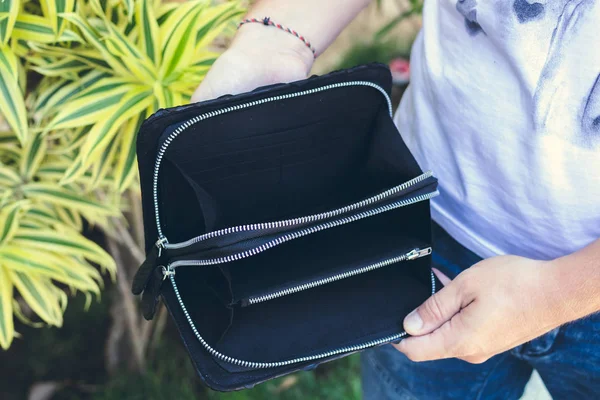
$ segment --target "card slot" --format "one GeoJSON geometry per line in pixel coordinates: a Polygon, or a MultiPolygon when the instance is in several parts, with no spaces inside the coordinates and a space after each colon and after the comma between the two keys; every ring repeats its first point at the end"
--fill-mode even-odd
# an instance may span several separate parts
{"type": "Polygon", "coordinates": [[[248,171],[249,165],[241,164],[232,166],[224,167],[211,171],[211,179],[205,180],[198,180],[198,184],[204,184],[243,176],[248,173],[264,171],[272,169],[283,169],[293,167],[304,166],[321,162],[325,162],[330,163],[338,151],[343,150],[343,147],[337,149],[327,148],[314,150],[319,153],[310,158],[304,158],[300,161],[293,163],[286,163],[284,157],[280,156],[250,163],[248,164],[262,165],[267,164],[278,164],[269,168],[252,170],[248,171]],[[226,171],[236,171],[244,169],[244,173],[237,174],[226,171]],[[224,170],[221,176],[216,172],[220,170],[224,170]]]}
{"type": "MultiPolygon", "coordinates": [[[[197,157],[192,160],[188,160],[188,162],[199,163],[215,163],[223,159],[227,160],[235,156],[253,152],[260,150],[266,150],[283,146],[287,146],[291,147],[292,152],[297,148],[297,144],[305,142],[336,141],[348,136],[347,131],[334,136],[322,136],[310,131],[300,135],[292,136],[287,140],[279,142],[268,141],[261,145],[252,146],[240,148],[223,153],[217,151],[216,154],[211,154],[203,157],[203,153],[209,153],[206,146],[200,149],[197,157]]],[[[211,148],[220,149],[218,145],[211,145],[211,148]]]]}
{"type": "MultiPolygon", "coordinates": [[[[337,152],[345,150],[344,142],[339,140],[339,136],[329,140],[320,142],[319,140],[312,147],[304,148],[293,147],[291,151],[287,151],[280,146],[273,146],[269,149],[251,150],[244,153],[245,157],[239,158],[222,159],[221,161],[229,165],[219,165],[216,161],[210,164],[210,166],[202,167],[204,164],[196,162],[185,164],[179,164],[179,167],[185,170],[189,170],[194,176],[209,175],[213,178],[207,181],[212,181],[220,178],[219,172],[223,171],[252,168],[252,165],[263,163],[276,163],[279,159],[283,166],[289,165],[285,161],[290,158],[303,158],[302,156],[309,153],[329,151],[333,151],[337,152]]],[[[200,180],[197,182],[202,183],[206,181],[200,180]]],[[[305,159],[309,163],[311,159],[305,159]]]]}
{"type": "MultiPolygon", "coordinates": [[[[243,146],[243,148],[253,148],[253,143],[257,142],[264,143],[272,143],[278,135],[285,139],[292,137],[296,137],[303,135],[309,135],[316,129],[306,129],[333,122],[336,126],[340,126],[339,116],[335,115],[327,115],[326,117],[297,126],[283,130],[278,130],[261,133],[252,133],[244,137],[228,139],[220,141],[216,140],[209,143],[198,142],[196,147],[199,149],[216,148],[226,149],[230,146],[243,146]]],[[[371,118],[372,111],[363,107],[347,110],[345,125],[350,121],[356,126],[357,121],[368,120],[371,118]]],[[[180,151],[185,152],[186,148],[179,148],[177,142],[173,142],[165,156],[168,158],[178,159],[180,151]]],[[[188,129],[188,135],[202,135],[202,128],[199,126],[193,126],[188,129]]],[[[245,129],[253,129],[253,126],[246,126],[245,129]]]]}

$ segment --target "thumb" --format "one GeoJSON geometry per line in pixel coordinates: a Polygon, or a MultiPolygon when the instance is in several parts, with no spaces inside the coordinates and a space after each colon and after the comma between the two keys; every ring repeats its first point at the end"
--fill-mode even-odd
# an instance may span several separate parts
{"type": "Polygon", "coordinates": [[[445,285],[441,290],[434,294],[429,298],[420,306],[409,314],[404,320],[404,328],[407,333],[414,336],[424,335],[430,333],[452,318],[456,313],[460,311],[462,304],[462,300],[459,289],[459,285],[456,280],[452,281],[440,272],[436,270],[435,272],[438,277],[445,285]]]}

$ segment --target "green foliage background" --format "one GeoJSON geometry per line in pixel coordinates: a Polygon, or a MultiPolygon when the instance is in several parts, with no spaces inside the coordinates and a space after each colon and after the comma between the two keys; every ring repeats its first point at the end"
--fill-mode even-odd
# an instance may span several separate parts
{"type": "Polygon", "coordinates": [[[83,235],[84,229],[95,225],[111,236],[114,223],[129,206],[122,195],[127,189],[137,190],[137,168],[135,160],[135,138],[141,122],[157,109],[186,103],[219,53],[209,49],[215,38],[233,27],[243,11],[238,1],[214,3],[209,0],[194,0],[183,3],[164,2],[159,0],[0,0],[0,347],[7,349],[15,338],[14,317],[33,326],[51,325],[61,327],[69,293],[84,292],[88,306],[93,296],[99,296],[104,281],[97,267],[115,277],[117,265],[107,252],[83,235]]]}

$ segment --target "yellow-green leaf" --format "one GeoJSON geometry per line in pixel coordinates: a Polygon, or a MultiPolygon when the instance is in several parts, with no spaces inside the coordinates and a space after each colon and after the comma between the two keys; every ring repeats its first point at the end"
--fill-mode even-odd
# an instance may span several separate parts
{"type": "Polygon", "coordinates": [[[117,142],[118,144],[118,137],[113,137],[96,162],[92,166],[92,181],[90,186],[90,190],[94,190],[106,183],[113,184],[113,181],[108,179],[108,176],[111,171],[116,152],[118,149],[117,142]]]}
{"type": "Polygon", "coordinates": [[[185,68],[192,62],[194,55],[195,44],[196,22],[200,13],[203,10],[205,2],[194,2],[192,1],[184,4],[170,15],[164,26],[161,26],[161,35],[164,39],[162,53],[162,60],[160,74],[160,78],[167,78],[178,68],[185,68]]]}
{"type": "Polygon", "coordinates": [[[60,232],[49,230],[35,230],[20,228],[13,238],[13,244],[18,247],[21,246],[29,248],[52,251],[59,254],[84,257],[89,260],[105,266],[110,269],[117,268],[111,256],[98,245],[77,233],[72,233],[60,232]]]}
{"type": "Polygon", "coordinates": [[[53,60],[49,62],[44,62],[41,58],[30,57],[29,60],[31,63],[36,65],[30,68],[44,76],[59,77],[64,77],[90,68],[88,64],[75,58],[69,57],[65,57],[59,61],[53,60]]]}
{"type": "Polygon", "coordinates": [[[0,254],[3,258],[4,265],[13,271],[18,271],[29,275],[33,274],[60,282],[69,285],[74,289],[91,291],[95,293],[99,294],[98,282],[100,277],[98,271],[92,268],[80,257],[75,257],[68,255],[63,255],[52,252],[42,251],[32,248],[24,248],[12,246],[2,249],[0,254]]]}
{"type": "Polygon", "coordinates": [[[63,31],[66,24],[64,20],[59,14],[67,12],[73,12],[75,0],[40,0],[43,12],[47,19],[49,20],[53,30],[56,35],[60,35],[63,31]]]}
{"type": "Polygon", "coordinates": [[[7,272],[0,262],[0,346],[5,350],[9,348],[14,336],[14,328],[12,303],[13,291],[13,285],[8,273],[7,272]]]}
{"type": "Polygon", "coordinates": [[[57,106],[63,106],[66,101],[74,98],[89,87],[109,77],[109,75],[103,72],[91,71],[79,80],[71,82],[67,80],[57,86],[47,90],[47,92],[41,93],[35,106],[35,109],[43,115],[49,112],[53,108],[57,106]]]}
{"type": "Polygon", "coordinates": [[[5,68],[15,79],[19,79],[18,64],[19,64],[16,56],[12,50],[9,46],[4,46],[0,45],[0,67],[5,68]]]}
{"type": "Polygon", "coordinates": [[[120,58],[121,62],[141,81],[152,81],[156,79],[156,72],[153,64],[149,58],[138,49],[135,45],[113,25],[110,21],[106,20],[105,26],[110,35],[106,39],[107,47],[115,56],[120,58]]]}
{"type": "Polygon", "coordinates": [[[111,116],[112,112],[112,108],[118,104],[128,92],[136,87],[129,84],[124,80],[120,78],[106,78],[96,82],[83,91],[73,99],[65,104],[58,113],[47,126],[46,130],[52,130],[79,127],[93,124],[101,120],[105,120],[111,116]]]}
{"type": "Polygon", "coordinates": [[[58,296],[48,288],[48,278],[32,273],[24,273],[19,271],[9,270],[10,277],[15,287],[31,309],[43,320],[50,325],[62,326],[62,315],[58,296]]]}
{"type": "Polygon", "coordinates": [[[237,2],[224,3],[224,4],[208,8],[203,11],[196,22],[196,26],[200,27],[197,31],[195,41],[197,50],[198,50],[211,44],[218,35],[222,33],[225,27],[241,17],[243,13],[243,9],[240,8],[237,2]]]}
{"type": "Polygon", "coordinates": [[[22,190],[26,197],[36,200],[81,211],[82,212],[88,212],[92,214],[107,215],[118,215],[118,211],[111,207],[99,201],[95,201],[72,190],[49,183],[31,183],[23,185],[22,190]]]}
{"type": "Polygon", "coordinates": [[[47,142],[44,136],[40,133],[35,133],[37,134],[31,135],[25,146],[21,160],[20,167],[21,175],[27,179],[31,179],[37,170],[46,153],[47,146],[47,142]]]}
{"type": "Polygon", "coordinates": [[[141,112],[139,116],[128,121],[124,128],[120,138],[120,147],[114,174],[114,182],[116,187],[119,192],[125,191],[131,184],[137,170],[136,165],[136,140],[137,134],[142,123],[146,117],[147,112],[141,112]]]}
{"type": "Polygon", "coordinates": [[[83,163],[83,166],[86,170],[93,162],[98,161],[94,158],[100,154],[112,139],[124,122],[136,116],[151,105],[153,101],[150,91],[143,87],[128,92],[117,105],[111,108],[110,116],[105,120],[97,122],[88,135],[87,139],[81,149],[80,157],[83,163]]]}
{"type": "Polygon", "coordinates": [[[117,73],[122,76],[130,76],[131,74],[121,60],[113,56],[111,52],[107,48],[99,33],[87,22],[79,15],[72,13],[64,13],[64,18],[77,26],[89,43],[97,49],[102,55],[104,59],[111,67],[117,73]]]}
{"type": "Polygon", "coordinates": [[[27,201],[22,200],[13,203],[9,203],[8,206],[4,206],[0,211],[0,246],[9,242],[17,231],[21,217],[27,209],[28,203],[27,201]]]}
{"type": "Polygon", "coordinates": [[[19,13],[13,31],[13,38],[18,39],[43,43],[66,42],[82,42],[82,38],[72,30],[66,29],[57,37],[49,20],[40,16],[31,14],[19,13]]]}
{"type": "Polygon", "coordinates": [[[136,26],[138,33],[138,39],[144,52],[155,65],[160,65],[160,51],[161,45],[159,32],[159,28],[154,11],[154,6],[145,0],[136,0],[136,26]]]}
{"type": "Polygon", "coordinates": [[[19,86],[14,72],[6,68],[4,64],[0,63],[0,112],[4,117],[21,143],[25,143],[28,135],[28,128],[27,115],[23,95],[19,86]]]}
{"type": "Polygon", "coordinates": [[[2,0],[0,3],[0,13],[8,13],[7,17],[0,20],[0,44],[6,44],[11,36],[12,31],[15,23],[20,6],[20,0],[2,0]]]}
{"type": "Polygon", "coordinates": [[[23,312],[19,303],[16,299],[13,299],[13,313],[16,318],[21,322],[26,325],[36,328],[40,328],[44,326],[44,322],[35,322],[25,315],[25,313],[23,312]]]}
{"type": "Polygon", "coordinates": [[[88,65],[94,69],[90,73],[108,72],[112,74],[114,72],[109,64],[103,59],[103,55],[94,48],[78,47],[69,48],[56,46],[33,42],[27,42],[32,52],[41,57],[48,57],[54,59],[59,59],[65,57],[69,57],[80,61],[88,65]]]}
{"type": "Polygon", "coordinates": [[[68,208],[61,207],[57,207],[56,210],[59,220],[68,226],[80,232],[83,228],[83,222],[80,214],[72,211],[68,208]]]}
{"type": "Polygon", "coordinates": [[[57,276],[63,274],[63,271],[58,264],[49,259],[50,254],[47,252],[34,249],[26,248],[15,245],[11,245],[9,246],[4,246],[0,251],[0,256],[2,259],[5,266],[14,271],[20,271],[27,274],[39,274],[50,277],[57,276]]]}
{"type": "Polygon", "coordinates": [[[130,22],[132,21],[135,9],[134,2],[133,0],[120,0],[123,5],[125,9],[127,17],[130,22]]]}
{"type": "Polygon", "coordinates": [[[17,172],[10,168],[0,164],[0,188],[5,188],[17,185],[21,183],[21,179],[17,172]]]}

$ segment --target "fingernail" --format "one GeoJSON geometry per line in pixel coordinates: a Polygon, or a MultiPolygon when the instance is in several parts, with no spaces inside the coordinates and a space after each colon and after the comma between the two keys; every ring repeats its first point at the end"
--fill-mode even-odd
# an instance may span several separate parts
{"type": "Polygon", "coordinates": [[[423,321],[420,316],[416,309],[407,316],[406,317],[404,321],[404,327],[407,332],[412,333],[416,333],[420,331],[423,326],[423,321]]]}

